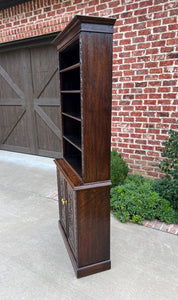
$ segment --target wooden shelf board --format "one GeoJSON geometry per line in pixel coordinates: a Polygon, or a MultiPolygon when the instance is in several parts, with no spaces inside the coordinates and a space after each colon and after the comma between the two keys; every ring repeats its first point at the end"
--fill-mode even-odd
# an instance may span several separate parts
{"type": "Polygon", "coordinates": [[[81,122],[81,118],[79,114],[72,112],[67,112],[69,113],[63,112],[62,111],[62,115],[69,117],[80,122],[81,122]]]}
{"type": "Polygon", "coordinates": [[[80,90],[63,90],[60,92],[64,94],[67,93],[72,94],[76,93],[80,93],[80,90]]]}
{"type": "Polygon", "coordinates": [[[79,63],[72,65],[68,67],[61,70],[60,69],[60,73],[62,73],[75,69],[80,67],[80,63],[79,63]]]}
{"type": "Polygon", "coordinates": [[[74,136],[70,135],[63,135],[63,138],[66,140],[76,148],[80,151],[81,151],[81,143],[80,139],[74,136]]]}

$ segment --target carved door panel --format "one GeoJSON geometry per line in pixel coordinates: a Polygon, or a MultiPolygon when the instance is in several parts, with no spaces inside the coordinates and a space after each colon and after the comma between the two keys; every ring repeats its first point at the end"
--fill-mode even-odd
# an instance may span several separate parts
{"type": "Polygon", "coordinates": [[[59,171],[57,172],[58,176],[58,192],[59,196],[58,197],[59,205],[59,209],[60,221],[62,225],[65,232],[66,234],[67,232],[67,208],[66,204],[63,204],[63,200],[66,200],[67,184],[64,178],[60,172],[59,171]]]}
{"type": "Polygon", "coordinates": [[[74,207],[75,203],[74,201],[75,195],[75,191],[74,193],[72,189],[68,184],[67,187],[67,210],[68,228],[68,240],[70,245],[74,252],[75,254],[75,244],[74,227],[74,207]]]}

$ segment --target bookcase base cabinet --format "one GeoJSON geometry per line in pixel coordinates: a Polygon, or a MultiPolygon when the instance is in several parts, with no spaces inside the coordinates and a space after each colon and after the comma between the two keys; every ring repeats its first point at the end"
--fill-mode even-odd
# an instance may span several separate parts
{"type": "Polygon", "coordinates": [[[59,216],[60,214],[59,227],[61,232],[71,260],[77,278],[79,278],[99,272],[110,269],[111,265],[110,258],[110,182],[105,182],[89,184],[85,184],[78,186],[73,186],[68,178],[57,168],[58,182],[59,204],[59,216]]]}

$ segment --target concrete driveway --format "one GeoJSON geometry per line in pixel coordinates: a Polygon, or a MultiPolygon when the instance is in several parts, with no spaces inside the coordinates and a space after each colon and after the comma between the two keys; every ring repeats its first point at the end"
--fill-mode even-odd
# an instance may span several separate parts
{"type": "Polygon", "coordinates": [[[57,189],[55,165],[51,159],[0,151],[0,300],[109,300],[178,300],[178,236],[132,224],[123,224],[111,217],[111,251],[112,269],[104,272],[80,279],[76,279],[66,250],[58,228],[58,208],[57,201],[46,197],[57,189]]]}

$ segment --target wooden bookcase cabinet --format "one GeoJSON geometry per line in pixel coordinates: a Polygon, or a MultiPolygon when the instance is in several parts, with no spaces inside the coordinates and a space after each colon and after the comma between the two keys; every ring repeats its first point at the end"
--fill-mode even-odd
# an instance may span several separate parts
{"type": "Polygon", "coordinates": [[[57,166],[59,201],[59,214],[60,216],[59,225],[69,254],[75,271],[78,278],[109,269],[111,265],[110,258],[110,156],[111,121],[112,76],[112,44],[113,26],[116,19],[85,16],[75,16],[63,32],[58,35],[54,42],[57,47],[59,55],[60,93],[62,129],[63,158],[54,160],[57,166]]]}

